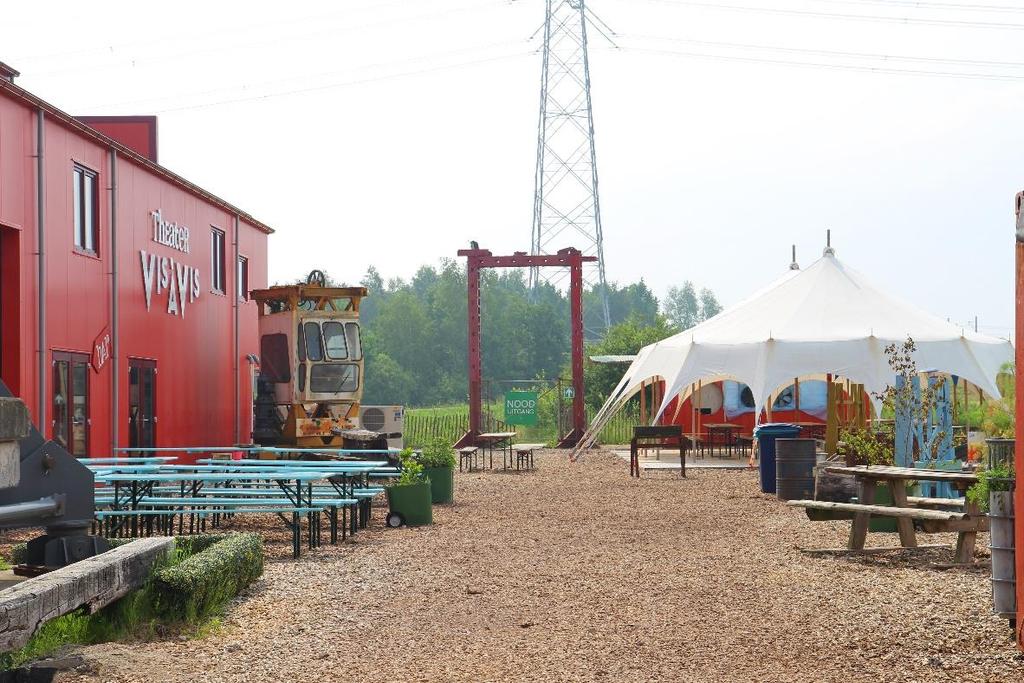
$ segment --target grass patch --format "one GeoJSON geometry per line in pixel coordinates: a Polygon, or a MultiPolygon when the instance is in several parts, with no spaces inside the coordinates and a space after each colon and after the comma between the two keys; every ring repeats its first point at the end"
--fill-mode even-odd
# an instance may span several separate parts
{"type": "MultiPolygon", "coordinates": [[[[62,616],[45,623],[25,646],[16,651],[0,654],[0,669],[11,669],[48,655],[67,644],[85,645],[127,639],[150,639],[160,634],[165,628],[182,627],[195,637],[203,638],[216,633],[223,627],[218,612],[241,590],[261,575],[263,567],[262,541],[257,534],[231,534],[226,536],[205,535],[176,538],[173,552],[158,564],[143,586],[91,615],[83,609],[62,616]]],[[[116,539],[121,546],[127,539],[116,539]]]]}

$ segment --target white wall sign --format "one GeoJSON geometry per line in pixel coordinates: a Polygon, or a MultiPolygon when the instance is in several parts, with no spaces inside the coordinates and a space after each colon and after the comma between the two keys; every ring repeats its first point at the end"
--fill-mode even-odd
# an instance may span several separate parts
{"type": "Polygon", "coordinates": [[[161,211],[162,210],[158,209],[151,212],[153,223],[153,241],[185,253],[190,253],[189,234],[189,229],[174,222],[167,221],[162,218],[161,211]]]}
{"type": "MultiPolygon", "coordinates": [[[[172,257],[149,253],[145,250],[140,250],[140,257],[145,298],[147,311],[151,309],[153,294],[160,295],[166,292],[167,302],[167,313],[184,317],[187,303],[195,302],[200,296],[200,274],[197,268],[178,262],[172,257]]],[[[160,210],[150,212],[153,219],[153,241],[185,253],[190,253],[189,234],[188,228],[163,219],[160,210]]]]}

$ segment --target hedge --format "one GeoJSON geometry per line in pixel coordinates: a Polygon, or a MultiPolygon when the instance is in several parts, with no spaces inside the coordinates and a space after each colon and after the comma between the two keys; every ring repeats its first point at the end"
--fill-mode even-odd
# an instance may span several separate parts
{"type": "Polygon", "coordinates": [[[251,533],[238,533],[219,537],[215,536],[179,537],[178,542],[183,553],[189,550],[196,552],[179,563],[158,570],[154,576],[154,586],[164,618],[195,622],[213,613],[259,577],[263,570],[263,550],[261,536],[251,533]],[[192,545],[187,550],[184,545],[192,545]]]}

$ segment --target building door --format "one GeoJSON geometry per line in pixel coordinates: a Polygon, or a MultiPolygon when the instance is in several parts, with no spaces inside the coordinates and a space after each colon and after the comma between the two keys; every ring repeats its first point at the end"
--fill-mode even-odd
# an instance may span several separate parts
{"type": "Polygon", "coordinates": [[[129,368],[129,448],[147,448],[156,446],[156,373],[156,361],[130,358],[128,362],[129,368]]]}
{"type": "Polygon", "coordinates": [[[52,438],[77,457],[84,457],[88,455],[89,426],[89,355],[80,353],[53,352],[52,405],[52,438]]]}
{"type": "Polygon", "coordinates": [[[19,369],[20,337],[19,333],[20,269],[20,232],[4,225],[0,225],[0,377],[15,396],[20,393],[19,369]]]}

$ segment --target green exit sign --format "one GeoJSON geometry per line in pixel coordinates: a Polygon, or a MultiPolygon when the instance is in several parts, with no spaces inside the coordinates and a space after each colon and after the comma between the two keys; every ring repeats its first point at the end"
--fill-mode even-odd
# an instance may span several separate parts
{"type": "Polygon", "coordinates": [[[538,396],[537,392],[515,391],[505,393],[505,422],[511,425],[534,426],[538,423],[537,408],[538,396]]]}

